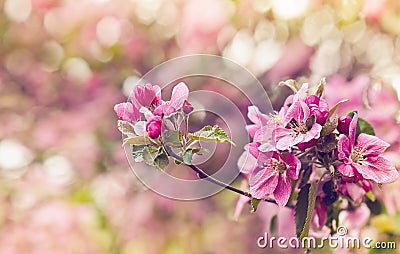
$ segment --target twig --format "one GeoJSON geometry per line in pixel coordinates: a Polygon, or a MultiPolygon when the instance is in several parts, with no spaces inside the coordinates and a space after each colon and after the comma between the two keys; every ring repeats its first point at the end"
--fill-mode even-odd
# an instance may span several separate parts
{"type": "MultiPolygon", "coordinates": [[[[198,174],[199,177],[219,186],[234,192],[238,194],[243,195],[251,199],[252,195],[248,192],[246,192],[216,179],[209,175],[199,168],[194,165],[190,165],[186,164],[183,162],[183,158],[173,152],[171,148],[167,146],[164,146],[166,153],[170,156],[179,161],[183,163],[189,167],[198,174]]],[[[277,204],[275,200],[266,198],[268,199],[263,199],[263,201],[271,203],[277,204]]],[[[294,205],[287,204],[286,207],[290,208],[294,208],[294,205]]]]}

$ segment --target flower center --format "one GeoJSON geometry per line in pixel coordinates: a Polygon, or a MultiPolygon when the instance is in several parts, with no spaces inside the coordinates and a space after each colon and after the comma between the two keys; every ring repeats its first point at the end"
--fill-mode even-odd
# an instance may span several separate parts
{"type": "Polygon", "coordinates": [[[350,158],[353,162],[361,165],[361,163],[365,158],[364,154],[363,156],[364,149],[360,147],[354,147],[351,152],[350,157],[350,158]]]}
{"type": "Polygon", "coordinates": [[[307,133],[308,130],[306,125],[305,124],[300,122],[294,129],[295,132],[304,134],[307,133]]]}
{"type": "Polygon", "coordinates": [[[289,126],[294,132],[294,136],[297,137],[300,133],[302,134],[306,134],[308,132],[308,128],[306,124],[302,122],[299,122],[293,119],[292,119],[289,124],[289,126]]]}
{"type": "Polygon", "coordinates": [[[278,173],[282,174],[286,171],[287,167],[286,163],[281,160],[278,160],[274,158],[271,161],[271,162],[269,166],[278,173]]]}

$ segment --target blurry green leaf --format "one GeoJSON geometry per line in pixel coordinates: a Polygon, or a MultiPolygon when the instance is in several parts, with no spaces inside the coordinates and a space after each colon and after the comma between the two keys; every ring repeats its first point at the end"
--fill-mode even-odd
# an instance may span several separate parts
{"type": "Polygon", "coordinates": [[[251,198],[251,204],[252,210],[250,211],[254,213],[255,211],[256,213],[256,211],[261,200],[262,199],[251,198]]]}
{"type": "Polygon", "coordinates": [[[186,150],[185,150],[182,156],[183,160],[183,162],[187,165],[191,165],[192,163],[192,159],[193,153],[192,149],[188,149],[186,150]]]}
{"type": "Polygon", "coordinates": [[[195,140],[217,142],[226,142],[231,144],[234,145],[234,144],[224,130],[217,126],[213,126],[213,127],[208,125],[204,127],[200,130],[194,133],[189,133],[188,136],[190,139],[195,140]]]}
{"type": "Polygon", "coordinates": [[[167,130],[163,132],[163,139],[165,146],[167,146],[175,148],[181,148],[182,146],[182,135],[180,131],[176,130],[167,130]]]}
{"type": "Polygon", "coordinates": [[[367,192],[366,195],[370,201],[371,200],[373,203],[376,199],[376,198],[371,190],[367,192]]]}
{"type": "Polygon", "coordinates": [[[273,216],[271,220],[270,227],[270,231],[273,236],[276,236],[278,232],[278,216],[277,214],[273,216]]]}
{"type": "Polygon", "coordinates": [[[182,163],[182,162],[176,159],[174,159],[174,163],[177,165],[183,164],[182,163]]]}
{"type": "Polygon", "coordinates": [[[301,239],[308,236],[311,219],[315,204],[318,183],[312,182],[311,184],[307,184],[300,190],[295,208],[295,217],[296,231],[296,235],[301,239]]]}

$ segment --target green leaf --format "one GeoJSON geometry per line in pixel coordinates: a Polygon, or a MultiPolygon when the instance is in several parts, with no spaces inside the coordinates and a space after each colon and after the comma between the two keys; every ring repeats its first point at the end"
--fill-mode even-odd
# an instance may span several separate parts
{"type": "Polygon", "coordinates": [[[192,149],[189,149],[185,150],[182,156],[183,160],[183,162],[187,165],[192,165],[192,161],[193,151],[192,149]]]}
{"type": "MultiPolygon", "coordinates": [[[[358,120],[356,130],[356,137],[360,136],[359,135],[359,134],[363,133],[376,136],[375,135],[375,132],[372,126],[369,122],[364,119],[360,117],[358,117],[358,120]]],[[[349,113],[348,116],[353,117],[354,117],[355,113],[357,113],[357,111],[353,111],[349,113]]]]}
{"type": "Polygon", "coordinates": [[[348,100],[349,99],[344,99],[340,101],[335,104],[330,110],[328,115],[328,119],[333,115],[341,104],[347,102],[348,100]]]}
{"type": "Polygon", "coordinates": [[[134,125],[129,122],[121,120],[118,120],[117,125],[119,131],[123,134],[129,136],[137,136],[134,131],[134,125]]]}
{"type": "Polygon", "coordinates": [[[157,148],[153,146],[146,146],[143,150],[143,151],[142,155],[144,160],[148,165],[153,166],[154,166],[154,162],[157,157],[158,155],[159,157],[159,148],[157,148]]]}
{"type": "Polygon", "coordinates": [[[154,166],[157,168],[161,170],[164,170],[169,164],[169,160],[167,154],[163,151],[162,153],[158,155],[154,161],[154,166]]]}
{"type": "Polygon", "coordinates": [[[359,125],[360,131],[360,133],[366,133],[364,134],[374,135],[375,137],[375,132],[371,124],[364,119],[362,118],[358,118],[358,122],[357,125],[359,125]]]}
{"type": "Polygon", "coordinates": [[[262,199],[251,198],[251,205],[252,209],[251,212],[254,212],[252,213],[256,212],[258,206],[261,200],[262,199]]]}
{"type": "Polygon", "coordinates": [[[207,125],[200,130],[194,133],[189,133],[188,136],[190,139],[195,140],[205,141],[212,142],[226,142],[231,144],[234,145],[234,144],[224,130],[217,126],[211,126],[207,125]]]}
{"type": "Polygon", "coordinates": [[[376,199],[376,198],[371,190],[367,192],[366,195],[370,201],[371,200],[373,203],[376,199]]]}
{"type": "Polygon", "coordinates": [[[133,136],[129,137],[123,140],[123,146],[128,144],[135,145],[141,145],[146,144],[146,138],[142,136],[133,136]]]}
{"type": "Polygon", "coordinates": [[[167,146],[175,148],[181,148],[182,146],[182,134],[180,131],[176,130],[167,130],[163,132],[163,138],[165,146],[167,146]]]}
{"type": "Polygon", "coordinates": [[[299,184],[299,187],[300,189],[307,184],[310,178],[312,172],[312,168],[311,164],[302,162],[301,167],[301,172],[302,172],[299,184]]]}
{"type": "Polygon", "coordinates": [[[295,216],[296,232],[297,236],[301,239],[308,236],[310,224],[312,216],[314,209],[318,184],[319,183],[313,182],[311,184],[307,184],[300,190],[295,208],[295,216]]]}
{"type": "Polygon", "coordinates": [[[169,165],[169,161],[168,156],[164,150],[160,147],[150,146],[145,146],[142,152],[142,157],[145,163],[158,169],[162,170],[169,165]]]}
{"type": "Polygon", "coordinates": [[[182,163],[182,162],[176,159],[174,159],[174,163],[177,165],[183,164],[182,163]]]}
{"type": "Polygon", "coordinates": [[[140,162],[143,161],[143,150],[145,149],[146,145],[133,145],[132,148],[132,154],[136,162],[140,162]]]}

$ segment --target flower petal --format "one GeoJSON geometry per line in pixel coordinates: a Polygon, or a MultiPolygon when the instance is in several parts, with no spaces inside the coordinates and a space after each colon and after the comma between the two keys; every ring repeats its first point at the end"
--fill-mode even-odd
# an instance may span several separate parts
{"type": "Polygon", "coordinates": [[[135,123],[134,128],[135,133],[139,136],[145,136],[146,130],[146,121],[139,121],[135,123]]]}
{"type": "Polygon", "coordinates": [[[136,122],[140,117],[140,113],[138,108],[136,104],[133,104],[129,102],[125,102],[127,103],[121,103],[117,104],[114,106],[114,110],[121,121],[122,120],[132,122],[136,122]]]}
{"type": "Polygon", "coordinates": [[[176,111],[180,109],[183,105],[184,101],[187,100],[189,92],[189,90],[185,83],[181,82],[175,86],[172,91],[172,95],[171,97],[169,106],[176,110],[176,111]]]}
{"type": "Polygon", "coordinates": [[[293,130],[284,128],[279,126],[273,131],[273,137],[274,141],[276,144],[276,148],[279,150],[286,150],[290,149],[293,145],[293,143],[294,139],[292,135],[293,133],[294,135],[293,130]]]}
{"type": "Polygon", "coordinates": [[[161,116],[162,114],[166,114],[168,110],[169,106],[169,104],[165,102],[161,102],[163,103],[161,104],[155,108],[154,113],[153,111],[154,115],[161,116]]]}
{"type": "Polygon", "coordinates": [[[379,157],[371,158],[367,158],[367,160],[364,160],[362,165],[357,164],[353,163],[359,173],[366,179],[370,179],[378,183],[390,183],[395,181],[399,177],[399,173],[392,163],[383,157],[379,157]]]}
{"type": "Polygon", "coordinates": [[[339,137],[338,143],[337,147],[338,145],[337,151],[338,149],[338,159],[341,160],[345,160],[349,158],[351,152],[352,146],[351,148],[350,140],[344,134],[340,134],[339,137]]]}
{"type": "Polygon", "coordinates": [[[299,172],[301,167],[301,163],[299,159],[294,155],[290,153],[285,156],[287,157],[281,156],[282,159],[289,167],[286,172],[287,172],[287,175],[294,180],[297,180],[298,178],[299,172]]]}
{"type": "Polygon", "coordinates": [[[262,113],[260,111],[257,106],[256,106],[253,105],[248,107],[248,113],[247,115],[250,120],[255,124],[259,126],[262,126],[267,124],[270,118],[269,116],[262,113]]]}
{"type": "Polygon", "coordinates": [[[356,174],[354,174],[354,169],[352,165],[353,164],[348,164],[342,163],[344,164],[340,164],[337,166],[337,170],[343,175],[348,177],[352,177],[356,174]]]}
{"type": "Polygon", "coordinates": [[[320,124],[316,123],[314,123],[311,129],[304,134],[303,141],[301,142],[307,142],[313,139],[318,139],[320,137],[320,133],[322,129],[322,126],[320,124]]]}
{"type": "Polygon", "coordinates": [[[256,132],[259,128],[260,127],[255,124],[250,124],[252,125],[248,125],[244,128],[246,128],[246,130],[250,136],[252,138],[253,138],[256,132]]]}
{"type": "Polygon", "coordinates": [[[366,193],[363,188],[359,185],[355,183],[346,183],[346,185],[347,191],[349,195],[356,204],[360,204],[362,200],[362,199],[366,193]]]}
{"type": "Polygon", "coordinates": [[[273,193],[278,183],[278,179],[279,175],[273,169],[269,168],[263,168],[257,167],[253,172],[251,176],[250,177],[250,192],[251,194],[254,198],[263,199],[267,198],[269,195],[273,193]]]}
{"type": "Polygon", "coordinates": [[[369,156],[378,156],[384,152],[384,151],[391,145],[386,142],[382,140],[375,136],[370,135],[363,133],[362,133],[358,136],[357,141],[357,145],[365,149],[365,152],[363,152],[363,155],[368,157],[369,156]]]}
{"type": "Polygon", "coordinates": [[[350,123],[349,130],[349,136],[350,144],[353,145],[355,144],[356,132],[357,125],[358,121],[358,117],[357,113],[355,113],[350,123]]]}
{"type": "Polygon", "coordinates": [[[237,164],[238,167],[240,172],[245,175],[248,176],[253,170],[257,165],[257,160],[258,159],[254,158],[246,149],[239,158],[237,164]]]}
{"type": "Polygon", "coordinates": [[[290,196],[292,189],[290,178],[282,176],[282,174],[279,174],[279,178],[278,183],[274,192],[274,196],[277,203],[279,207],[284,207],[287,203],[290,197],[290,196]]]}
{"type": "Polygon", "coordinates": [[[258,128],[260,129],[258,129],[255,133],[253,139],[253,141],[258,142],[266,142],[271,140],[272,138],[272,134],[275,128],[275,124],[268,124],[258,128]]]}

